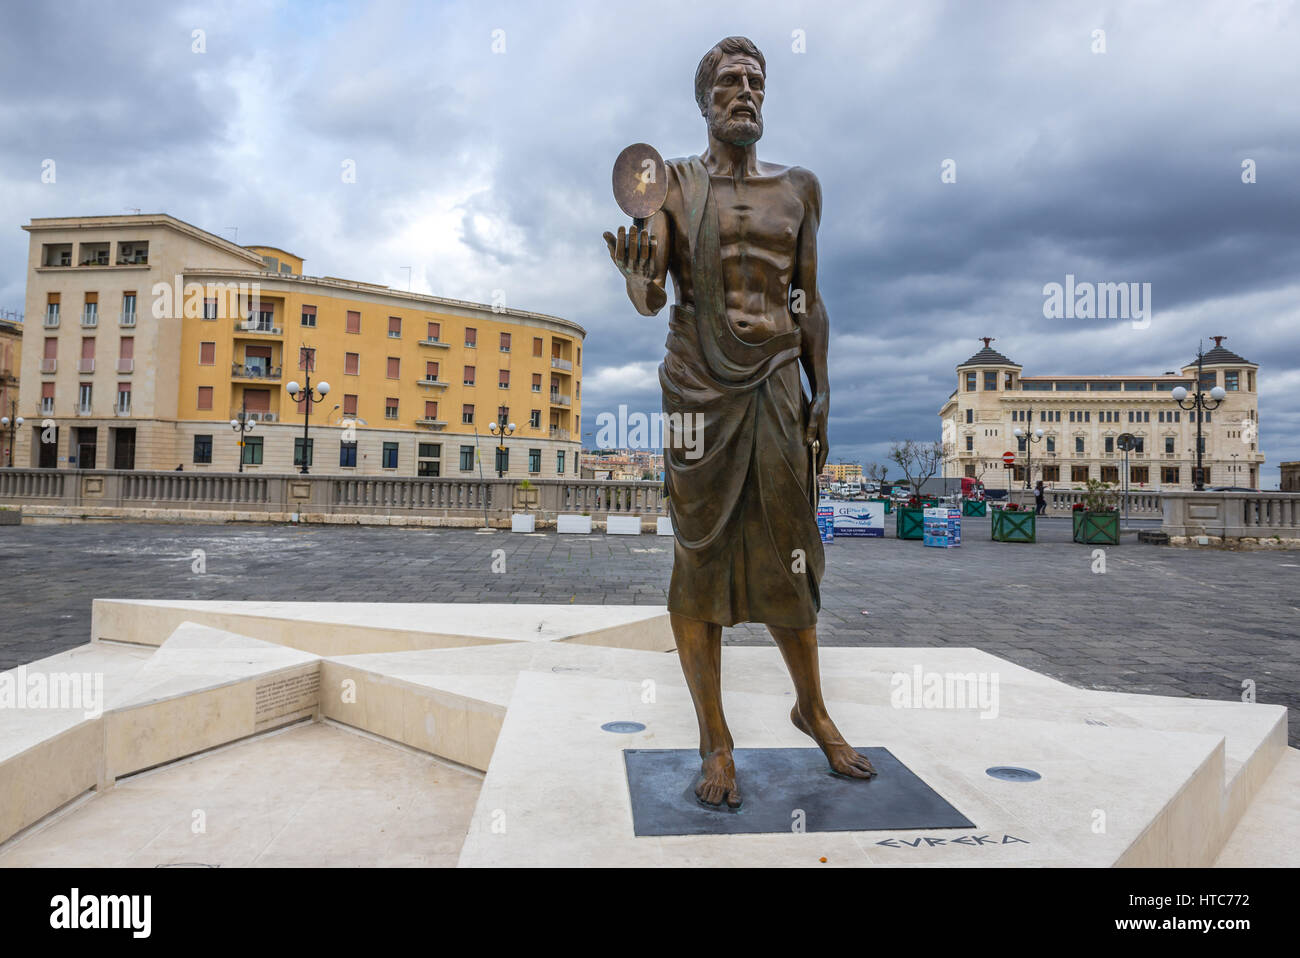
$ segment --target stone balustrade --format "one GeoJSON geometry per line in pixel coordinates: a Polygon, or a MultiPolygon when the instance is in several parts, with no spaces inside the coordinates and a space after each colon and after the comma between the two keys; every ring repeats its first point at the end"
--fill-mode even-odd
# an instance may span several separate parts
{"type": "MultiPolygon", "coordinates": [[[[1121,492],[1115,494],[1116,509],[1124,516],[1126,504],[1128,517],[1135,519],[1162,519],[1162,496],[1168,493],[1151,491],[1131,491],[1126,494],[1121,492]]],[[[1045,494],[1047,516],[1069,517],[1076,503],[1085,503],[1087,493],[1080,490],[1058,490],[1046,489],[1045,494]]],[[[1032,490],[1012,490],[1011,501],[1019,503],[1022,509],[1031,510],[1035,509],[1035,498],[1032,490]]]]}
{"type": "Polygon", "coordinates": [[[1165,493],[1163,499],[1163,530],[1172,537],[1211,537],[1228,541],[1246,539],[1300,541],[1300,492],[1208,492],[1165,493]]]}
{"type": "Polygon", "coordinates": [[[322,475],[149,471],[24,469],[0,468],[0,504],[75,508],[200,510],[214,512],[350,515],[389,515],[508,518],[511,513],[527,511],[549,520],[559,513],[587,514],[599,520],[611,515],[667,516],[667,506],[661,483],[648,481],[533,479],[525,490],[522,479],[393,478],[322,475]]]}

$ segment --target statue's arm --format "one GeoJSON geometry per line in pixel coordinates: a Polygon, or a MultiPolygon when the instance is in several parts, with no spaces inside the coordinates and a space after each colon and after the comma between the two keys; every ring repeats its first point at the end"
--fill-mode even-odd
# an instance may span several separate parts
{"type": "Polygon", "coordinates": [[[799,169],[796,180],[805,206],[805,213],[799,235],[791,297],[793,315],[802,332],[801,362],[813,393],[807,439],[817,439],[820,443],[817,470],[821,470],[828,455],[828,441],[829,391],[828,364],[829,317],[819,293],[817,271],[817,233],[821,212],[821,194],[819,182],[811,172],[799,169]]]}
{"type": "Polygon", "coordinates": [[[628,297],[639,313],[646,316],[656,315],[667,302],[666,283],[670,236],[668,218],[661,209],[646,221],[646,229],[638,231],[635,226],[629,228],[619,227],[617,236],[609,232],[604,234],[611,258],[625,278],[628,297]]]}

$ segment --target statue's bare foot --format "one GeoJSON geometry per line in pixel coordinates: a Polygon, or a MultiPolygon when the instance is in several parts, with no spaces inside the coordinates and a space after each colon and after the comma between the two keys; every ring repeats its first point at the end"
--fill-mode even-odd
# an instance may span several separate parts
{"type": "Polygon", "coordinates": [[[844,741],[828,716],[824,716],[818,721],[812,723],[806,722],[797,704],[791,711],[791,719],[796,728],[810,736],[824,752],[833,771],[853,778],[870,779],[878,774],[868,759],[859,753],[844,741]]]}
{"type": "Polygon", "coordinates": [[[695,787],[695,794],[700,801],[715,806],[722,805],[724,798],[729,808],[738,808],[742,801],[736,782],[735,768],[731,750],[721,749],[703,758],[701,773],[695,787]]]}

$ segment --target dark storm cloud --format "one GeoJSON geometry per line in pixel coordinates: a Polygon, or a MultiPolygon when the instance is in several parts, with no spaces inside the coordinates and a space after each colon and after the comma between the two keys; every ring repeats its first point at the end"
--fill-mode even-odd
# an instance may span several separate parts
{"type": "Polygon", "coordinates": [[[812,168],[822,181],[821,288],[832,318],[832,457],[882,460],[889,439],[938,437],[937,410],[955,385],[955,367],[988,335],[1029,374],[1154,373],[1188,362],[1199,338],[1224,333],[1232,349],[1262,364],[1261,427],[1270,483],[1278,460],[1300,458],[1299,310],[1300,108],[1295,97],[1300,29],[1294,4],[1174,3],[752,4],[742,9],[669,1],[631,30],[622,7],[595,3],[158,6],[32,6],[2,13],[0,209],[11,227],[1,239],[0,306],[21,303],[26,236],[15,228],[35,215],[117,212],[127,205],[168,211],[216,233],[284,246],[307,257],[310,272],[404,285],[409,264],[416,288],[479,301],[504,288],[510,304],[569,317],[586,326],[585,428],[602,409],[659,407],[654,370],[662,354],[666,317],[642,318],[628,305],[599,235],[623,221],[609,194],[609,165],[625,144],[644,139],[669,157],[700,151],[704,129],[691,88],[698,58],[723,35],[750,35],[768,58],[763,158],[812,168]],[[1042,287],[1069,274],[1090,282],[1151,282],[1155,314],[1145,330],[1124,322],[1044,319],[1042,287]],[[40,160],[60,157],[58,187],[39,184],[40,160]],[[207,30],[207,53],[189,52],[194,28],[207,30]],[[1242,160],[1258,163],[1258,183],[1241,184],[1242,160]],[[939,181],[944,159],[956,161],[957,183],[939,181]],[[1106,30],[1106,53],[1090,51],[1096,28],[1106,30]],[[356,183],[341,181],[344,162],[356,166],[356,183]],[[803,31],[807,52],[794,52],[795,31],[803,31]]]}

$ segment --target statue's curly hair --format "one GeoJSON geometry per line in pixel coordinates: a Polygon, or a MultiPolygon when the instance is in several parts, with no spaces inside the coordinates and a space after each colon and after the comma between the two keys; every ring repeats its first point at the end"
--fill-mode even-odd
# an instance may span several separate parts
{"type": "Polygon", "coordinates": [[[724,55],[747,55],[756,59],[765,75],[766,71],[765,60],[761,52],[750,39],[740,36],[731,36],[720,41],[704,55],[697,68],[695,79],[695,97],[701,112],[705,112],[710,89],[713,83],[718,65],[724,55]]]}

